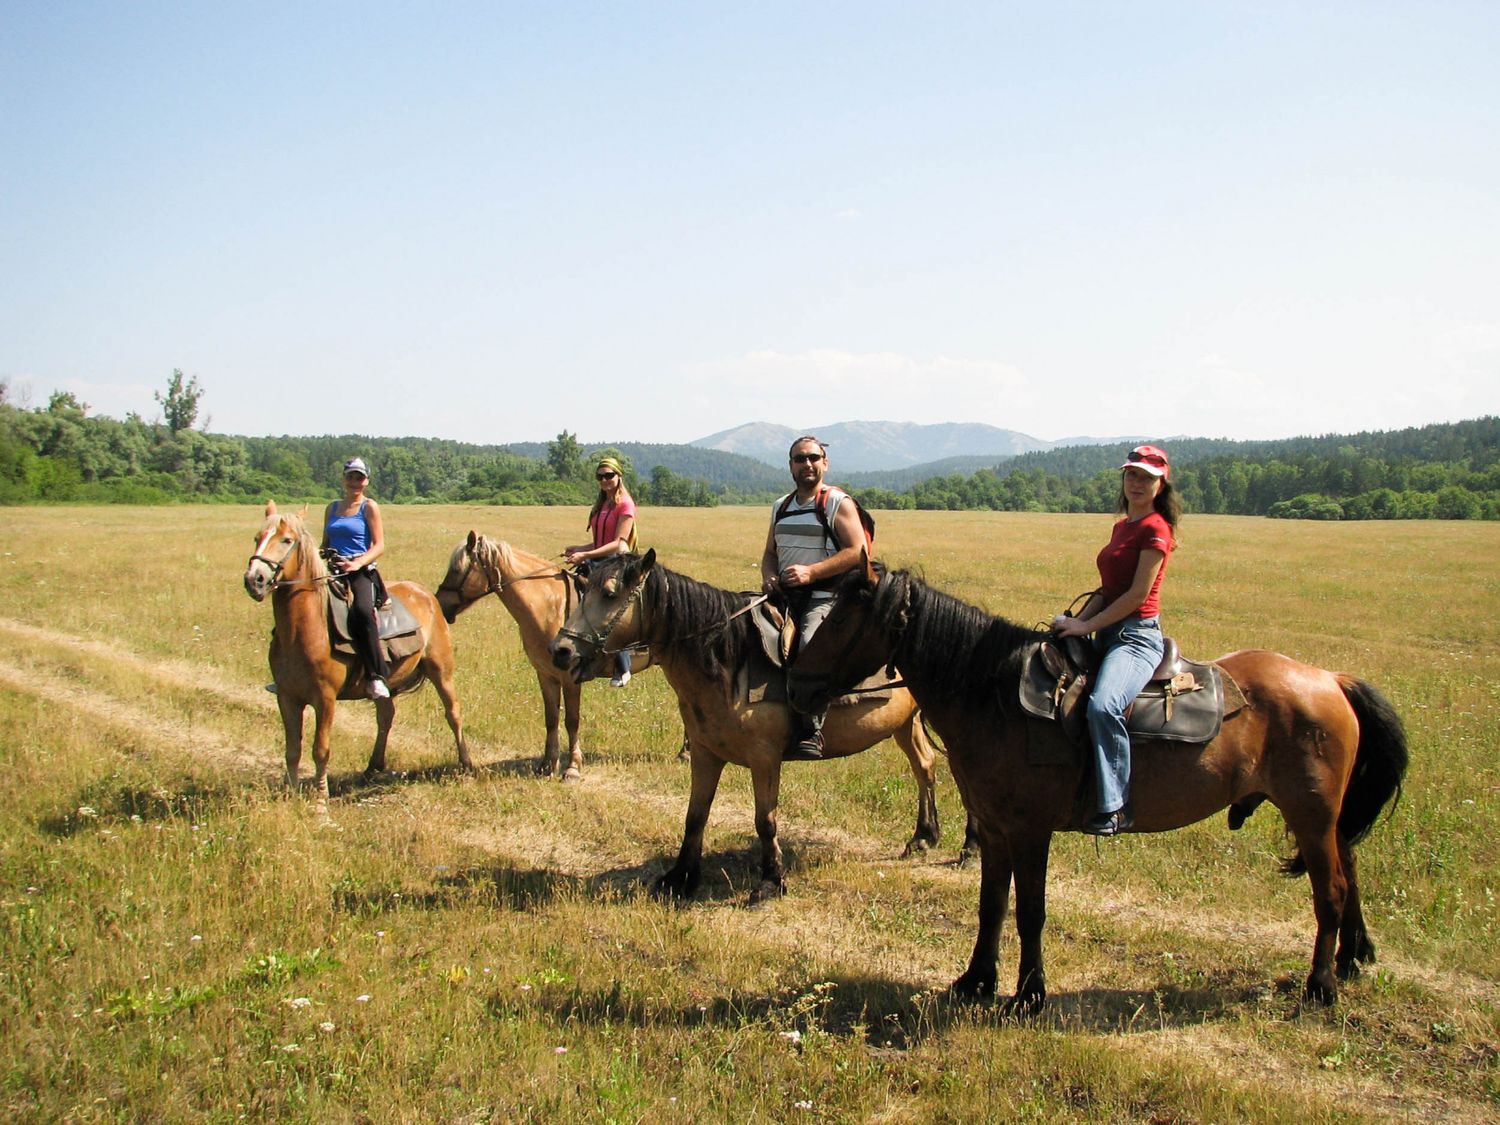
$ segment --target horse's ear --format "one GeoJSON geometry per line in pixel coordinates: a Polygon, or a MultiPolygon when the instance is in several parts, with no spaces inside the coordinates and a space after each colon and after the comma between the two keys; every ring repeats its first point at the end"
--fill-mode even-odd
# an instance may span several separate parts
{"type": "Polygon", "coordinates": [[[277,514],[277,508],[274,499],[267,499],[265,510],[265,515],[268,517],[277,514]]]}
{"type": "Polygon", "coordinates": [[[471,554],[475,552],[478,538],[476,531],[470,530],[467,539],[467,551],[471,554]]]}
{"type": "Polygon", "coordinates": [[[641,562],[641,571],[642,575],[649,573],[656,563],[656,553],[654,547],[648,550],[641,562]]]}
{"type": "Polygon", "coordinates": [[[872,587],[878,585],[879,577],[867,546],[861,548],[863,569],[866,582],[872,587]]]}
{"type": "Polygon", "coordinates": [[[298,518],[305,520],[308,509],[308,504],[304,503],[298,513],[298,518]]]}

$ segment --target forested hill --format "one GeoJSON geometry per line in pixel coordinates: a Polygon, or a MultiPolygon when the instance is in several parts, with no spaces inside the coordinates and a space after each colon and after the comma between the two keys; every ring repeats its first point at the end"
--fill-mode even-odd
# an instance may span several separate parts
{"type": "MultiPolygon", "coordinates": [[[[55,393],[44,408],[23,409],[6,401],[6,384],[0,380],[0,503],[233,501],[325,499],[335,492],[343,460],[358,453],[372,465],[372,495],[396,503],[582,504],[593,496],[592,459],[606,450],[584,446],[566,430],[549,443],[497,446],[423,438],[377,438],[353,434],[310,437],[239,437],[205,432],[195,427],[200,389],[175,371],[164,396],[162,421],[94,415],[70,393],[55,393]]],[[[1500,518],[1500,418],[1488,418],[1402,430],[1252,442],[1183,438],[1165,440],[1173,459],[1173,479],[1189,511],[1315,518],[1500,518]]],[[[871,508],[1111,511],[1118,491],[1119,446],[1081,445],[1026,453],[997,462],[964,458],[887,473],[833,474],[871,508]]],[[[623,460],[638,502],[682,507],[768,501],[788,487],[786,474],[745,456],[691,446],[624,443],[607,448],[623,460]]]]}

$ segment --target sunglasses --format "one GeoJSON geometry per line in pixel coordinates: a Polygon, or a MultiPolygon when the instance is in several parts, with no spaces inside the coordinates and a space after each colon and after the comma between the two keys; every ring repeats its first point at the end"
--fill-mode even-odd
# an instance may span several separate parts
{"type": "Polygon", "coordinates": [[[603,481],[615,479],[618,475],[617,473],[610,471],[596,474],[596,481],[603,481]]]}
{"type": "Polygon", "coordinates": [[[1157,454],[1144,454],[1134,449],[1127,456],[1126,461],[1133,463],[1144,463],[1159,467],[1166,467],[1167,462],[1164,457],[1157,454]]]}
{"type": "Polygon", "coordinates": [[[791,461],[796,464],[814,463],[823,460],[823,454],[802,453],[804,454],[796,454],[791,456],[791,461]]]}

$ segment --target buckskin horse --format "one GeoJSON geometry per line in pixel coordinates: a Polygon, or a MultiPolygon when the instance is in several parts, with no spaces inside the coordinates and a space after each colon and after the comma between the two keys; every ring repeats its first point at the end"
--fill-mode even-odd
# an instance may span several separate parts
{"type": "MultiPolygon", "coordinates": [[[[558,566],[500,540],[470,531],[467,539],[453,550],[446,575],[437,590],[437,599],[447,623],[452,624],[461,613],[493,593],[516,621],[526,655],[535,670],[543,701],[546,730],[545,748],[536,768],[540,774],[556,775],[560,764],[559,716],[562,710],[568,738],[568,761],[561,780],[574,782],[581,777],[583,755],[579,736],[581,687],[575,678],[554,666],[548,647],[577,602],[574,575],[558,566]]],[[[635,672],[646,662],[633,662],[635,672]]]]}
{"type": "MultiPolygon", "coordinates": [[[[364,672],[358,657],[333,650],[329,632],[330,574],[318,552],[317,544],[298,514],[280,513],[270,501],[243,579],[247,592],[258,603],[271,594],[275,621],[268,655],[284,729],[287,785],[297,788],[305,709],[311,705],[315,715],[313,784],[321,800],[327,802],[330,743],[336,699],[364,699],[364,672]]],[[[449,631],[433,596],[414,582],[392,582],[387,591],[409,609],[420,625],[421,649],[393,662],[388,683],[393,696],[417,688],[424,679],[430,681],[440,696],[462,768],[472,771],[473,765],[463,737],[461,711],[454,689],[454,657],[449,631]]],[[[363,779],[368,780],[385,769],[385,750],[395,711],[394,699],[376,699],[377,735],[363,779]]]]}
{"type": "MultiPolygon", "coordinates": [[[[620,555],[593,563],[583,597],[553,644],[553,661],[576,677],[588,675],[600,653],[647,645],[676,695],[690,748],[691,789],[682,844],[675,864],[655,882],[656,892],[675,897],[690,897],[700,882],[703,833],[724,766],[732,762],[750,769],[755,801],[755,826],[761,845],[761,879],[748,898],[751,906],[785,892],[785,876],[777,831],[782,757],[791,733],[790,710],[783,701],[744,702],[736,697],[735,677],[760,641],[747,612],[755,599],[702,583],[658,565],[654,549],[644,556],[620,555]]],[[[918,708],[906,688],[896,687],[879,700],[873,696],[831,709],[824,728],[827,758],[849,756],[892,736],[906,754],[918,786],[917,822],[903,855],[912,856],[937,844],[939,827],[934,791],[936,752],[921,726],[918,708]]]]}
{"type": "MultiPolygon", "coordinates": [[[[982,867],[977,938],[968,967],[951,988],[961,998],[992,996],[996,988],[998,948],[1011,882],[1015,883],[1020,955],[1016,994],[1005,1004],[1008,1015],[1039,1011],[1045,999],[1042,941],[1049,848],[1054,833],[1080,827],[1079,793],[1092,783],[1092,767],[1064,751],[1064,765],[1029,765],[1028,749],[1063,737],[1055,725],[1027,718],[1016,703],[1023,655],[1038,635],[937,591],[903,570],[887,573],[868,564],[844,581],[832,611],[796,664],[790,690],[801,706],[813,705],[882,665],[895,663],[945,746],[961,795],[979,833],[982,867]]],[[[1132,756],[1131,797],[1137,833],[1182,828],[1229,806],[1234,828],[1264,799],[1279,809],[1298,849],[1282,870],[1309,875],[1317,928],[1305,998],[1329,1005],[1336,999],[1336,978],[1347,979],[1375,955],[1361,912],[1352,846],[1366,835],[1388,803],[1398,800],[1408,757],[1402,723],[1388,701],[1367,682],[1303,664],[1275,652],[1250,650],[1227,655],[1214,662],[1236,682],[1247,704],[1225,717],[1219,735],[1203,746],[1160,741],[1137,746],[1132,756]]],[[[1055,743],[1044,757],[1057,761],[1055,743]]]]}

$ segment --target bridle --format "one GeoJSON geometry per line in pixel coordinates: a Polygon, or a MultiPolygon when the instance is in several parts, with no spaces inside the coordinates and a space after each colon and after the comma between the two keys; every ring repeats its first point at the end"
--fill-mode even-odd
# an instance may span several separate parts
{"type": "Polygon", "coordinates": [[[452,592],[465,606],[491,595],[500,596],[507,587],[521,581],[550,577],[564,577],[576,583],[576,575],[560,567],[549,565],[543,569],[513,577],[507,581],[493,560],[479,557],[479,553],[464,546],[465,564],[455,583],[447,576],[437,588],[436,593],[452,592]],[[477,567],[487,582],[484,592],[473,598],[465,598],[464,589],[470,576],[477,567]]]}
{"type": "MultiPolygon", "coordinates": [[[[599,626],[586,632],[570,629],[565,625],[559,629],[558,637],[568,639],[582,652],[585,646],[596,654],[612,655],[622,651],[644,650],[649,648],[649,642],[638,641],[619,649],[609,649],[605,646],[609,636],[631,607],[639,601],[646,585],[648,573],[642,573],[627,597],[614,606],[599,626]]],[[[664,585],[666,580],[663,574],[664,585]]]]}

